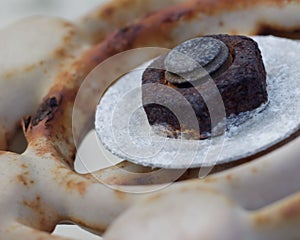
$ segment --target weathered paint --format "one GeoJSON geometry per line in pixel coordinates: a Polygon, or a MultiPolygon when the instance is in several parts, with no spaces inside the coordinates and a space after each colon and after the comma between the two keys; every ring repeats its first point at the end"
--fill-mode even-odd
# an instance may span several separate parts
{"type": "MultiPolygon", "coordinates": [[[[286,154],[297,144],[282,147],[273,155],[267,155],[255,161],[210,177],[203,181],[197,179],[178,182],[160,193],[141,196],[114,190],[99,182],[91,175],[80,175],[74,172],[73,165],[76,149],[73,142],[71,124],[73,104],[78,90],[83,80],[95,66],[117,53],[136,47],[152,46],[171,47],[192,36],[221,32],[245,34],[298,32],[300,23],[300,1],[258,0],[254,1],[220,0],[163,1],[147,0],[141,2],[149,5],[145,10],[131,14],[133,10],[140,9],[141,1],[135,0],[122,0],[111,3],[91,15],[77,27],[75,24],[56,19],[43,18],[31,19],[25,29],[36,24],[41,27],[49,28],[49,24],[56,30],[61,29],[58,43],[43,42],[40,53],[46,50],[43,56],[38,55],[36,59],[26,59],[18,65],[7,64],[0,72],[1,83],[11,83],[4,90],[10,94],[18,87],[19,106],[7,104],[0,113],[1,128],[0,145],[5,147],[8,139],[16,128],[16,123],[27,114],[33,115],[24,120],[23,127],[28,143],[28,149],[21,155],[0,151],[0,177],[1,181],[0,194],[1,219],[5,219],[5,224],[0,225],[0,239],[66,239],[52,236],[45,232],[51,232],[58,223],[67,220],[101,233],[125,210],[130,208],[111,228],[107,236],[118,235],[118,240],[130,236],[121,234],[134,227],[135,238],[142,234],[151,237],[152,232],[139,231],[143,226],[139,228],[132,223],[144,224],[144,220],[155,227],[156,219],[151,216],[177,222],[179,218],[171,218],[166,212],[182,215],[191,225],[198,224],[198,220],[206,224],[206,219],[218,220],[219,212],[226,214],[231,225],[222,224],[235,236],[236,223],[240,223],[247,234],[254,239],[264,239],[257,225],[264,225],[264,232],[268,229],[280,231],[286,222],[293,233],[299,228],[289,222],[299,222],[299,201],[295,198],[279,201],[281,198],[300,190],[297,186],[289,184],[296,181],[299,167],[297,157],[291,158],[287,167],[286,154]],[[215,203],[216,211],[208,212],[207,219],[200,212],[199,219],[191,219],[189,214],[185,215],[183,206],[204,207],[207,202],[215,203]],[[45,80],[39,87],[37,96],[31,99],[32,91],[41,79],[45,80]],[[89,22],[99,23],[103,20],[108,24],[89,29],[89,22]],[[286,181],[287,188],[271,188],[281,181],[286,181]],[[271,215],[283,220],[276,225],[269,221],[271,215]],[[93,47],[88,40],[105,39],[93,47]],[[116,21],[120,13],[125,14],[125,21],[116,21]],[[20,103],[28,101],[30,106],[26,108],[20,103]],[[25,81],[17,82],[21,73],[25,81]],[[33,113],[37,105],[41,106],[35,115],[33,113]],[[262,194],[267,192],[266,198],[258,199],[262,194]],[[100,28],[105,34],[95,34],[100,28]],[[256,210],[264,206],[266,212],[256,210]],[[270,177],[275,179],[270,187],[270,177]],[[81,29],[86,23],[87,31],[81,29]],[[109,34],[115,28],[121,29],[109,34]],[[273,207],[268,205],[278,201],[273,207]],[[270,9],[272,16],[265,11],[270,9]],[[251,214],[245,209],[252,209],[251,214]]],[[[153,180],[164,184],[170,176],[173,180],[173,173],[167,172],[154,177],[150,170],[138,167],[133,170],[138,175],[127,174],[119,175],[119,167],[97,173],[103,183],[135,184],[147,191],[153,180]]],[[[89,122],[94,110],[93,106],[87,106],[81,120],[84,124],[89,122]]],[[[215,239],[224,239],[224,232],[215,231],[215,239]]],[[[182,232],[177,236],[187,236],[188,230],[184,228],[177,228],[182,232]]],[[[186,178],[195,177],[195,173],[188,172],[186,178]]],[[[12,30],[21,26],[24,22],[10,27],[12,30]]],[[[37,37],[33,37],[35,42],[45,41],[37,37]]],[[[172,232],[167,232],[163,239],[169,238],[172,232]]],[[[293,235],[285,235],[285,239],[292,239],[293,235]]],[[[127,188],[134,192],[136,187],[127,188]]],[[[1,32],[9,37],[9,33],[1,32]]],[[[23,44],[23,49],[28,50],[23,44]]]]}

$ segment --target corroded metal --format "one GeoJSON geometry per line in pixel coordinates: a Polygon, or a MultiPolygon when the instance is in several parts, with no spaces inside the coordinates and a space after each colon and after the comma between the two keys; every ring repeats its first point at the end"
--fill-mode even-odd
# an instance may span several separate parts
{"type": "MultiPolygon", "coordinates": [[[[297,13],[300,9],[300,1],[225,1],[191,1],[152,14],[110,35],[101,43],[95,46],[89,45],[88,39],[97,39],[92,36],[78,37],[86,34],[76,28],[71,31],[76,37],[76,41],[69,45],[65,42],[58,44],[52,42],[57,31],[51,31],[53,37],[41,40],[41,35],[35,36],[35,43],[46,41],[35,50],[46,54],[36,55],[34,63],[44,63],[46,67],[34,66],[34,75],[29,64],[34,56],[32,47],[23,37],[13,38],[10,31],[3,33],[12,41],[8,41],[7,51],[16,54],[15,46],[23,46],[15,59],[23,58],[25,62],[17,61],[23,81],[16,81],[21,78],[14,77],[9,81],[3,75],[6,71],[1,68],[1,125],[2,146],[6,146],[8,138],[14,134],[22,117],[28,114],[33,116],[26,119],[23,126],[28,144],[27,150],[21,155],[4,151],[0,153],[1,182],[0,187],[0,204],[1,210],[0,239],[67,239],[49,234],[60,221],[70,221],[100,233],[115,221],[107,234],[106,240],[116,236],[123,239],[130,238],[126,233],[125,225],[137,237],[142,234],[153,239],[159,231],[163,239],[172,239],[173,230],[165,232],[155,216],[172,221],[176,220],[176,212],[187,228],[174,224],[181,234],[191,233],[189,226],[193,226],[200,222],[204,225],[226,218],[226,223],[215,224],[206,230],[216,234],[211,239],[231,238],[236,231],[242,229],[249,239],[293,239],[299,236],[299,199],[298,194],[279,202],[278,200],[299,190],[298,140],[271,154],[250,164],[208,178],[202,182],[197,179],[177,183],[157,195],[134,195],[107,188],[91,175],[81,175],[75,172],[73,167],[76,149],[73,143],[71,124],[73,103],[77,92],[85,76],[98,64],[114,54],[131,48],[147,46],[159,43],[165,47],[171,47],[195,35],[224,31],[231,33],[256,34],[260,32],[262,26],[276,22],[274,28],[288,31],[299,28],[299,15],[290,13],[291,9],[297,13]],[[208,211],[203,215],[193,215],[199,206],[199,198],[214,204],[215,211],[208,211]],[[12,93],[19,88],[17,100],[7,103],[8,99],[2,97],[7,93],[12,93]],[[141,231],[137,223],[142,224],[144,220],[148,221],[155,231],[141,231]],[[187,201],[193,209],[181,216],[182,207],[187,201]],[[257,209],[261,207],[265,208],[250,213],[240,209],[257,209]],[[37,105],[41,106],[37,114],[32,115],[37,105]],[[117,219],[124,210],[128,210],[119,220],[117,219]],[[64,60],[53,57],[55,52],[64,60]],[[24,102],[32,103],[24,109],[24,102]],[[141,221],[141,216],[150,216],[141,221]],[[235,17],[241,21],[232,22],[235,17]],[[166,212],[165,206],[172,210],[166,212]],[[268,15],[266,8],[273,14],[268,15]],[[50,71],[48,76],[44,70],[50,71]],[[214,221],[206,221],[212,217],[214,221]],[[189,218],[195,216],[200,219],[189,218]],[[42,84],[38,84],[42,78],[42,84]],[[291,155],[293,149],[295,154],[291,155]]],[[[114,178],[114,182],[121,184],[128,182],[139,184],[142,178],[142,184],[149,183],[151,179],[143,179],[142,168],[137,167],[137,176],[133,177],[124,175],[117,181],[119,171],[106,172],[103,181],[114,178]]],[[[46,29],[50,27],[59,28],[62,38],[71,40],[64,34],[69,23],[61,27],[65,21],[55,19],[42,21],[37,18],[40,26],[46,29]]],[[[82,104],[81,126],[77,126],[80,132],[88,131],[84,126],[90,122],[95,106],[82,104]]],[[[36,28],[33,23],[33,32],[31,23],[20,31],[30,39],[36,28]]],[[[110,23],[105,17],[97,15],[94,22],[100,24],[104,18],[110,23]]],[[[132,3],[131,7],[137,10],[138,1],[120,1],[132,3]]],[[[20,27],[22,23],[10,26],[11,30],[20,27]]],[[[149,186],[142,185],[137,188],[147,190],[149,186]]],[[[118,27],[128,25],[124,20],[118,27]]],[[[5,65],[5,57],[0,67],[12,65],[5,65]]],[[[202,236],[195,232],[197,240],[202,236]]],[[[138,187],[134,186],[129,191],[133,191],[138,187]]],[[[166,3],[173,3],[173,1],[160,1],[166,3]]],[[[102,31],[107,31],[105,26],[102,31]]]]}
{"type": "Polygon", "coordinates": [[[192,83],[201,79],[216,72],[228,61],[229,57],[229,52],[228,48],[225,43],[217,39],[210,37],[203,37],[201,38],[195,38],[182,43],[173,49],[167,56],[164,62],[167,71],[166,76],[167,81],[173,84],[181,84],[185,83],[190,82],[192,83]]]}

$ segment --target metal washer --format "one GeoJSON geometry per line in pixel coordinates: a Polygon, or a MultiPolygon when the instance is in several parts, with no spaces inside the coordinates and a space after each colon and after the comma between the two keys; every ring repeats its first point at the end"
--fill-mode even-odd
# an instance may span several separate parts
{"type": "MultiPolygon", "coordinates": [[[[141,156],[126,153],[120,149],[120,145],[129,146],[132,139],[127,139],[123,142],[116,142],[118,137],[113,131],[111,124],[114,110],[121,98],[133,89],[141,87],[141,83],[140,79],[143,71],[134,71],[118,80],[106,93],[101,100],[96,113],[96,128],[97,134],[103,144],[108,150],[122,159],[126,159],[137,164],[154,167],[169,168],[191,168],[204,166],[209,167],[218,164],[231,162],[252,156],[268,149],[279,143],[288,139],[294,134],[299,131],[300,125],[300,46],[299,42],[291,40],[269,36],[265,37],[253,37],[260,47],[267,72],[267,79],[269,98],[269,102],[264,111],[257,110],[252,113],[244,113],[240,115],[238,121],[243,122],[238,126],[233,125],[230,130],[224,137],[224,141],[218,141],[217,137],[213,143],[212,140],[200,140],[196,141],[175,139],[165,139],[161,137],[156,137],[150,136],[148,131],[150,127],[146,119],[146,113],[141,112],[131,119],[132,132],[136,149],[140,149],[141,156]],[[151,156],[147,157],[142,148],[144,143],[151,143],[155,144],[160,147],[159,151],[155,153],[151,156]],[[221,147],[222,151],[218,156],[211,156],[205,159],[208,149],[211,153],[217,152],[221,147]],[[181,143],[185,144],[185,150],[178,158],[178,147],[181,143]],[[195,152],[195,143],[198,146],[195,152]],[[275,50],[280,48],[280,52],[275,50]]],[[[120,136],[129,129],[121,129],[120,136]]],[[[123,113],[126,114],[126,108],[123,113]]],[[[237,119],[233,119],[235,123],[237,119]]]]}

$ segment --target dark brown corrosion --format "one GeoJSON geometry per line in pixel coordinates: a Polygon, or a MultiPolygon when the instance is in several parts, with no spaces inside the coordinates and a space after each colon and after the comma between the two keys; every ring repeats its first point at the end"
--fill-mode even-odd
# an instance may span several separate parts
{"type": "MultiPolygon", "coordinates": [[[[40,122],[46,118],[49,120],[53,117],[54,112],[58,106],[58,102],[56,98],[54,97],[50,97],[52,98],[47,99],[40,107],[36,115],[32,120],[32,125],[35,126],[40,122]]],[[[28,123],[27,124],[28,126],[28,123]]]]}
{"type": "Polygon", "coordinates": [[[300,28],[295,28],[285,29],[281,27],[277,26],[270,26],[265,24],[258,27],[257,34],[260,35],[272,35],[280,37],[288,38],[293,39],[300,39],[300,28]]]}
{"type": "MultiPolygon", "coordinates": [[[[170,48],[178,44],[187,38],[179,39],[173,36],[174,31],[179,32],[181,36],[197,37],[206,33],[201,27],[197,33],[189,33],[188,24],[196,20],[199,14],[211,17],[218,19],[218,16],[226,12],[237,11],[244,9],[254,9],[266,6],[274,7],[278,8],[287,6],[288,2],[279,0],[253,1],[241,0],[217,0],[191,0],[153,13],[129,25],[125,22],[118,25],[119,30],[107,35],[105,39],[94,46],[73,62],[69,69],[61,71],[58,75],[55,83],[45,98],[45,101],[54,96],[64,96],[60,100],[59,106],[48,121],[46,127],[45,121],[40,121],[37,126],[33,126],[32,122],[26,124],[26,137],[32,139],[37,139],[42,136],[50,137],[49,143],[58,137],[57,132],[61,132],[60,146],[67,146],[70,152],[63,155],[64,158],[71,162],[75,159],[69,157],[74,155],[76,149],[72,141],[72,112],[74,100],[81,83],[93,68],[108,58],[113,55],[132,48],[151,46],[156,46],[170,48]]],[[[84,126],[92,126],[94,119],[94,111],[98,102],[86,104],[82,111],[79,122],[83,125],[78,127],[78,136],[89,131],[84,126]]],[[[263,22],[258,21],[252,28],[248,26],[247,33],[252,35],[259,34],[263,22]]],[[[238,29],[230,28],[226,33],[239,33],[238,29]]],[[[95,95],[99,91],[95,88],[95,95]]],[[[220,19],[219,24],[224,24],[220,19]]],[[[294,1],[299,2],[300,0],[294,1]]]]}
{"type": "MultiPolygon", "coordinates": [[[[226,44],[233,60],[230,66],[226,70],[212,76],[217,87],[222,97],[227,117],[255,109],[267,101],[266,80],[266,72],[262,60],[260,51],[256,42],[248,37],[240,36],[218,35],[209,36],[220,40],[226,44]]],[[[164,55],[150,65],[144,72],[142,79],[142,84],[158,84],[151,89],[143,90],[142,98],[144,103],[151,103],[153,99],[158,99],[166,96],[166,92],[160,90],[160,84],[171,87],[177,90],[181,95],[185,97],[195,112],[198,122],[200,130],[200,138],[206,138],[211,131],[211,120],[209,112],[205,102],[200,93],[209,91],[208,87],[205,83],[196,85],[185,85],[184,87],[172,85],[165,79],[164,60],[164,55]]],[[[175,132],[181,131],[180,125],[178,120],[174,114],[167,108],[157,104],[148,104],[144,106],[150,125],[154,124],[163,125],[175,132]]],[[[185,110],[181,103],[177,103],[176,99],[170,98],[170,104],[174,105],[178,104],[177,109],[185,110]]],[[[189,129],[194,137],[198,135],[193,133],[196,129],[189,129]]],[[[212,92],[212,99],[216,96],[212,92]]]]}

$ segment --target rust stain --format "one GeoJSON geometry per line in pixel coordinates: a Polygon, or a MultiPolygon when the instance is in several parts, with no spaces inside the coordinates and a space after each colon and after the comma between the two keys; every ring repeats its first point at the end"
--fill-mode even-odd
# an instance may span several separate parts
{"type": "Polygon", "coordinates": [[[70,22],[65,21],[65,23],[64,21],[62,25],[64,26],[62,27],[68,28],[72,28],[72,24],[70,22]]]}
{"type": "MultiPolygon", "coordinates": [[[[31,131],[32,139],[42,136],[48,137],[49,141],[55,139],[56,132],[61,125],[71,125],[72,119],[71,113],[76,93],[85,77],[92,69],[112,55],[128,50],[132,48],[149,46],[172,47],[179,43],[172,36],[172,29],[178,26],[183,20],[188,21],[200,13],[214,15],[226,11],[244,9],[257,5],[262,6],[285,6],[282,1],[276,0],[267,0],[263,2],[257,0],[253,1],[243,0],[239,1],[235,0],[193,0],[159,11],[133,24],[119,30],[107,36],[105,40],[84,53],[79,60],[75,61],[70,67],[71,71],[64,71],[59,74],[54,85],[48,94],[46,99],[40,108],[40,112],[35,116],[31,122],[36,131],[31,131]],[[60,97],[56,100],[58,104],[54,107],[50,107],[48,102],[53,96],[60,97]],[[43,110],[43,106],[49,106],[48,110],[43,110]]],[[[69,162],[74,161],[73,153],[63,157],[69,162]]],[[[84,116],[84,121],[92,120],[93,110],[88,114],[91,116],[84,116]]],[[[59,50],[58,56],[65,56],[64,51],[59,50]]],[[[69,147],[75,151],[75,147],[72,143],[69,147]]],[[[69,140],[60,136],[62,142],[69,140]]],[[[69,127],[67,134],[71,133],[71,127],[69,127]]]]}
{"type": "MultiPolygon", "coordinates": [[[[55,176],[55,180],[59,180],[60,182],[65,183],[70,176],[71,178],[74,173],[73,172],[68,170],[65,166],[61,164],[62,165],[58,166],[52,170],[53,175],[55,176]]],[[[56,158],[58,157],[57,155],[56,158]]]]}
{"type": "Polygon", "coordinates": [[[87,183],[82,181],[81,182],[77,182],[74,180],[69,180],[66,184],[66,185],[68,189],[74,191],[72,190],[76,190],[81,194],[79,195],[84,195],[86,193],[87,187],[87,183]]]}
{"type": "Polygon", "coordinates": [[[127,196],[126,193],[118,190],[116,190],[114,191],[118,199],[122,201],[123,200],[125,200],[127,196]]]}
{"type": "MultiPolygon", "coordinates": [[[[291,1],[273,0],[266,0],[262,2],[261,0],[255,0],[251,1],[245,0],[192,0],[167,7],[164,9],[146,14],[140,23],[145,27],[153,26],[156,30],[157,34],[153,36],[154,32],[145,36],[155,44],[155,40],[159,38],[163,39],[168,35],[167,32],[170,32],[171,28],[166,27],[166,23],[175,24],[181,19],[187,20],[189,19],[193,20],[199,14],[214,16],[222,14],[225,12],[238,11],[261,6],[283,8],[291,1]]],[[[116,2],[109,3],[100,10],[97,18],[106,20],[116,27],[119,27],[124,25],[121,18],[117,16],[117,9],[125,7],[129,9],[131,4],[136,4],[136,2],[124,0],[116,2]]],[[[103,33],[100,32],[94,35],[96,42],[105,37],[103,33]]],[[[224,26],[222,22],[219,22],[220,26],[224,26]]],[[[171,43],[173,39],[169,39],[171,43]]],[[[157,41],[157,43],[161,43],[161,41],[157,41]]]]}
{"type": "Polygon", "coordinates": [[[63,47],[59,48],[54,51],[54,56],[59,59],[63,59],[67,57],[68,55],[68,54],[65,48],[63,47]]]}
{"type": "Polygon", "coordinates": [[[269,207],[267,207],[267,209],[257,213],[254,216],[254,223],[259,227],[263,227],[267,225],[275,224],[279,222],[289,224],[289,222],[298,220],[300,216],[300,202],[299,193],[294,199],[290,200],[283,200],[283,201],[282,205],[280,202],[274,204],[276,205],[269,207]]]}
{"type": "Polygon", "coordinates": [[[297,219],[300,217],[300,198],[298,198],[288,204],[281,209],[280,214],[282,216],[283,220],[287,220],[285,221],[297,219]]]}
{"type": "Polygon", "coordinates": [[[117,176],[113,176],[105,177],[105,179],[101,179],[107,184],[120,185],[137,185],[154,184],[158,184],[166,182],[164,181],[155,181],[156,179],[151,175],[153,174],[142,174],[136,173],[134,177],[134,175],[130,176],[126,174],[121,174],[117,176]]]}
{"type": "Polygon", "coordinates": [[[212,177],[207,177],[209,178],[206,178],[202,181],[205,183],[214,183],[218,181],[217,179],[212,177]]]}
{"type": "Polygon", "coordinates": [[[164,195],[162,194],[164,193],[157,193],[155,194],[150,196],[146,198],[146,203],[154,203],[162,199],[164,195]]]}
{"type": "Polygon", "coordinates": [[[59,104],[59,100],[55,97],[50,97],[52,98],[48,98],[40,107],[37,113],[32,119],[32,125],[34,126],[38,125],[38,123],[45,119],[49,120],[52,119],[53,116],[59,104]]]}
{"type": "Polygon", "coordinates": [[[187,19],[193,15],[193,10],[191,9],[178,9],[178,10],[173,12],[173,14],[169,14],[163,18],[162,24],[163,23],[168,24],[172,24],[177,23],[180,19],[185,18],[187,19]]]}
{"type": "Polygon", "coordinates": [[[23,184],[25,186],[29,185],[28,184],[27,180],[23,175],[19,175],[17,176],[18,182],[19,182],[23,184]]]}
{"type": "Polygon", "coordinates": [[[23,163],[22,165],[21,163],[21,168],[26,169],[29,167],[27,165],[23,163]]]}
{"type": "Polygon", "coordinates": [[[16,75],[17,75],[18,71],[17,70],[15,71],[11,71],[7,72],[3,75],[5,79],[10,79],[16,75]]]}
{"type": "Polygon", "coordinates": [[[40,229],[40,230],[48,232],[52,232],[53,231],[55,227],[57,222],[61,219],[59,215],[51,206],[43,204],[41,196],[37,195],[31,200],[23,200],[22,203],[23,205],[31,210],[34,217],[28,220],[29,219],[19,219],[18,221],[22,223],[22,222],[26,225],[28,224],[34,228],[40,229]]]}
{"type": "Polygon", "coordinates": [[[226,176],[227,181],[232,181],[233,180],[233,176],[230,174],[226,176]]]}
{"type": "Polygon", "coordinates": [[[87,222],[89,221],[84,221],[78,218],[72,216],[70,219],[70,221],[82,227],[85,227],[89,229],[94,229],[92,230],[97,231],[101,233],[104,233],[107,228],[107,226],[100,223],[95,224],[93,223],[87,222]]]}
{"type": "Polygon", "coordinates": [[[259,214],[257,215],[256,215],[254,219],[254,223],[258,226],[262,227],[267,225],[270,224],[271,220],[269,217],[263,214],[259,214]]]}
{"type": "Polygon", "coordinates": [[[261,24],[258,24],[256,28],[253,32],[252,34],[261,35],[271,35],[293,39],[300,39],[300,28],[298,27],[294,27],[288,28],[272,24],[274,25],[271,25],[273,26],[260,23],[261,24]]]}
{"type": "Polygon", "coordinates": [[[26,172],[25,173],[18,175],[17,176],[17,181],[23,185],[28,187],[30,185],[34,183],[34,181],[29,179],[28,178],[28,174],[30,173],[26,172]]]}
{"type": "Polygon", "coordinates": [[[63,40],[65,44],[66,42],[66,44],[70,43],[70,42],[75,35],[75,32],[72,28],[64,38],[63,40]]]}
{"type": "Polygon", "coordinates": [[[28,207],[35,210],[39,210],[36,208],[39,208],[41,204],[41,198],[40,196],[36,196],[36,198],[32,201],[23,201],[23,204],[28,207]]]}
{"type": "Polygon", "coordinates": [[[112,6],[107,6],[109,7],[106,7],[99,12],[99,17],[100,19],[104,18],[105,19],[109,19],[114,13],[116,9],[116,8],[112,6]]]}
{"type": "Polygon", "coordinates": [[[34,70],[36,66],[35,64],[31,64],[33,65],[26,66],[24,69],[25,72],[28,73],[34,70]]]}
{"type": "Polygon", "coordinates": [[[131,8],[129,7],[134,5],[136,1],[129,0],[131,1],[125,0],[117,0],[119,1],[114,1],[109,3],[102,8],[101,9],[98,14],[99,19],[107,19],[108,21],[112,21],[114,22],[118,20],[118,18],[115,18],[114,14],[118,12],[116,11],[120,8],[127,7],[125,8],[129,9],[131,8]]]}

